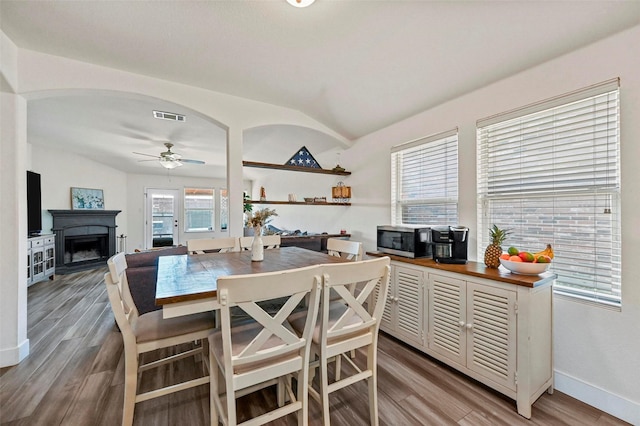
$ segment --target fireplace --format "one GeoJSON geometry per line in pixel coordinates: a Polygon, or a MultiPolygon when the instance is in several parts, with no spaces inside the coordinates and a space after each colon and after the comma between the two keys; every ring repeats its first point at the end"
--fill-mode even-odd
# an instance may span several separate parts
{"type": "Polygon", "coordinates": [[[116,253],[116,230],[115,217],[121,210],[49,210],[53,218],[53,231],[56,237],[56,273],[61,274],[69,273],[92,268],[106,264],[106,260],[116,253]]]}

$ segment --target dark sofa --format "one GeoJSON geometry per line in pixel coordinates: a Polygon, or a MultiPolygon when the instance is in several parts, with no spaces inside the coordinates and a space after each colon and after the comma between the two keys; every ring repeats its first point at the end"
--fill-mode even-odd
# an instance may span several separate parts
{"type": "Polygon", "coordinates": [[[187,254],[187,246],[179,246],[128,254],[125,256],[127,264],[127,279],[132,297],[140,315],[149,312],[161,309],[161,306],[156,306],[155,299],[158,257],[169,255],[182,255],[187,254]]]}

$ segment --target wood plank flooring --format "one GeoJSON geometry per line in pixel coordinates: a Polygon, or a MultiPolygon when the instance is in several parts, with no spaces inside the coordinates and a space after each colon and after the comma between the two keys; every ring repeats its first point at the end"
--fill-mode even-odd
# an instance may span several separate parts
{"type": "MultiPolygon", "coordinates": [[[[119,425],[121,420],[124,376],[123,343],[114,321],[103,280],[104,268],[55,277],[54,281],[44,281],[29,287],[28,304],[28,336],[30,340],[30,355],[18,365],[0,370],[0,425],[119,425]]],[[[532,420],[527,420],[517,414],[514,401],[499,394],[382,333],[379,340],[378,372],[379,376],[379,417],[381,425],[622,425],[626,423],[557,391],[552,395],[545,394],[534,404],[532,420]]],[[[134,421],[135,425],[207,425],[209,417],[208,385],[137,404],[134,421]]],[[[369,424],[367,389],[365,381],[338,391],[330,396],[332,424],[348,426],[369,424]]],[[[192,357],[178,363],[172,372],[167,367],[143,373],[140,386],[146,390],[158,383],[166,383],[172,374],[176,380],[195,376],[197,366],[192,357]]],[[[240,420],[276,405],[274,389],[265,390],[239,400],[238,413],[240,420]]],[[[310,404],[310,425],[320,424],[320,406],[312,400],[310,404]]],[[[272,423],[276,425],[297,425],[294,415],[272,423]]]]}

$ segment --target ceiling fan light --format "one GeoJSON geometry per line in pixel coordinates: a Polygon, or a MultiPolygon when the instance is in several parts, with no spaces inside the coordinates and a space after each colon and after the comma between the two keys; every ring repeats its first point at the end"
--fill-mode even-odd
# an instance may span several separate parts
{"type": "Polygon", "coordinates": [[[303,8],[308,6],[312,4],[316,0],[287,0],[287,2],[291,5],[299,8],[303,8]]]}
{"type": "Polygon", "coordinates": [[[178,161],[168,160],[161,159],[160,162],[160,163],[164,168],[169,169],[173,169],[183,165],[182,164],[182,163],[178,161]]]}

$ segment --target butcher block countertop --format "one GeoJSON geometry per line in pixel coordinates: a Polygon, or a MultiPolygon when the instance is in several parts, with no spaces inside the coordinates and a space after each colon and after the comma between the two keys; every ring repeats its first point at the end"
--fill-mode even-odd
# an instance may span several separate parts
{"type": "Polygon", "coordinates": [[[525,275],[515,274],[502,267],[496,269],[487,267],[482,263],[469,261],[465,264],[441,264],[436,262],[431,258],[426,257],[422,258],[410,258],[383,253],[375,251],[376,252],[366,252],[366,255],[373,257],[380,257],[387,256],[394,261],[456,273],[481,278],[522,286],[532,288],[546,283],[555,279],[556,275],[554,273],[548,272],[538,275],[525,275]]]}

